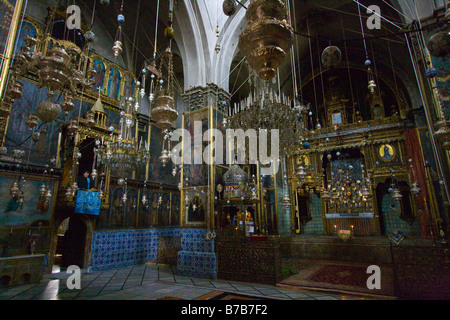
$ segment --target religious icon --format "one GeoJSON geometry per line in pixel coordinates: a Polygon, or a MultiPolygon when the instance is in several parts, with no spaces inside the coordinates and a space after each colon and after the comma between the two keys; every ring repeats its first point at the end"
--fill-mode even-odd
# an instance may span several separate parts
{"type": "Polygon", "coordinates": [[[303,166],[304,167],[309,166],[310,162],[310,160],[308,156],[306,155],[300,155],[297,159],[297,165],[303,166]]]}
{"type": "Polygon", "coordinates": [[[105,67],[103,63],[99,60],[94,60],[94,69],[96,72],[96,74],[94,78],[94,85],[98,90],[98,88],[103,89],[104,80],[105,74],[105,67]]]}
{"type": "Polygon", "coordinates": [[[188,210],[188,221],[191,222],[204,222],[205,220],[205,207],[203,206],[203,202],[200,196],[201,195],[195,195],[189,205],[188,210]]]}
{"type": "Polygon", "coordinates": [[[395,150],[392,145],[386,144],[384,145],[382,145],[379,149],[379,154],[382,159],[386,161],[391,161],[395,156],[395,150]]]}
{"type": "Polygon", "coordinates": [[[112,98],[117,100],[119,96],[119,92],[121,77],[119,70],[112,68],[111,71],[109,80],[108,97],[112,98]]]}
{"type": "Polygon", "coordinates": [[[333,113],[332,116],[332,124],[335,125],[342,124],[343,120],[342,122],[342,115],[339,111],[338,113],[333,113]]]}

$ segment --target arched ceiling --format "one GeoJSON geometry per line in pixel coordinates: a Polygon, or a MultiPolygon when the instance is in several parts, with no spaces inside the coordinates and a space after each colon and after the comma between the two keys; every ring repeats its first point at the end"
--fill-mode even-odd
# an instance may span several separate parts
{"type": "MultiPolygon", "coordinates": [[[[291,0],[292,23],[296,33],[294,45],[297,85],[300,88],[303,81],[312,75],[313,70],[320,69],[320,55],[324,48],[331,44],[338,46],[343,54],[343,62],[364,66],[365,52],[358,6],[354,0],[291,0]]],[[[364,8],[361,9],[365,36],[368,38],[377,37],[366,42],[369,56],[379,70],[387,74],[392,72],[393,68],[399,79],[406,80],[414,78],[405,39],[398,27],[405,28],[410,21],[406,18],[412,15],[411,10],[404,1],[390,0],[392,1],[377,1],[382,15],[392,22],[382,21],[381,30],[370,30],[364,25],[369,16],[364,8]],[[406,8],[410,9],[403,16],[401,12],[406,8]],[[396,33],[400,34],[394,36],[384,36],[396,33]]],[[[129,68],[134,68],[137,76],[145,61],[149,61],[153,57],[157,0],[134,0],[133,4],[125,0],[124,13],[126,19],[123,30],[128,46],[132,48],[123,59],[129,68]]],[[[236,51],[229,71],[233,70],[229,77],[229,90],[235,101],[246,96],[250,90],[246,80],[248,76],[248,68],[245,64],[237,66],[243,58],[242,52],[236,51]]],[[[96,18],[102,22],[114,38],[117,30],[116,18],[122,1],[112,0],[109,6],[102,6],[97,2],[96,18]]],[[[164,30],[167,25],[169,1],[160,1],[158,31],[158,50],[163,51],[169,43],[164,37],[164,30]]],[[[292,62],[289,54],[280,68],[280,79],[282,90],[289,95],[293,94],[292,62]]],[[[175,72],[179,83],[183,82],[184,75],[181,50],[174,41],[173,50],[176,55],[175,72]]],[[[368,6],[373,5],[374,0],[360,0],[361,5],[368,6]]],[[[81,0],[88,7],[92,9],[93,1],[81,0]]],[[[183,0],[175,0],[175,20],[177,7],[183,0]]],[[[183,46],[195,45],[191,43],[183,43],[183,46]]],[[[184,30],[174,30],[179,34],[184,30]]],[[[240,0],[247,5],[248,1],[240,0]]]]}

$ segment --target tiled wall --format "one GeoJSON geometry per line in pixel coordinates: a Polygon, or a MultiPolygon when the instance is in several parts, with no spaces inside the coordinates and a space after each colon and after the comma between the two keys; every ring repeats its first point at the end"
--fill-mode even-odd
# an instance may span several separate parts
{"type": "Polygon", "coordinates": [[[207,240],[206,237],[207,230],[201,229],[181,229],[181,249],[178,254],[177,274],[187,276],[192,276],[202,278],[206,278],[215,279],[217,276],[217,264],[216,255],[214,251],[214,240],[207,240]]]}
{"type": "Polygon", "coordinates": [[[381,206],[382,206],[382,211],[385,227],[386,234],[394,232],[401,231],[404,235],[408,236],[412,236],[419,237],[420,233],[418,218],[414,221],[412,225],[405,221],[400,218],[400,210],[399,203],[392,199],[392,194],[386,194],[383,198],[381,206]],[[394,208],[391,206],[394,205],[394,208]]]}
{"type": "Polygon", "coordinates": [[[93,237],[92,244],[90,265],[93,270],[101,270],[126,266],[134,265],[157,260],[158,256],[158,248],[159,236],[168,236],[181,237],[181,249],[178,253],[177,268],[177,273],[181,275],[206,278],[216,278],[216,256],[214,250],[214,240],[206,240],[206,234],[207,230],[199,229],[187,229],[171,228],[169,229],[119,230],[94,232],[93,237]]]}
{"type": "Polygon", "coordinates": [[[324,230],[322,216],[322,207],[320,198],[315,194],[313,194],[310,205],[310,209],[312,220],[307,223],[303,228],[303,234],[308,235],[322,235],[324,234],[324,230]]]}

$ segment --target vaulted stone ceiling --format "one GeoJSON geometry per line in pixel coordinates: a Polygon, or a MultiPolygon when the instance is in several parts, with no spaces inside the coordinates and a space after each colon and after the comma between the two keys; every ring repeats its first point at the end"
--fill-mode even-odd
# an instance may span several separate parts
{"type": "MultiPolygon", "coordinates": [[[[364,44],[362,40],[361,24],[357,4],[351,0],[296,0],[293,4],[296,13],[292,16],[292,22],[297,33],[294,44],[295,52],[295,62],[297,66],[297,80],[299,85],[312,76],[312,63],[315,69],[319,69],[320,54],[324,48],[330,44],[336,45],[342,49],[344,63],[348,60],[350,64],[364,68],[365,55],[364,44]],[[310,29],[308,38],[308,24],[310,29]],[[344,45],[343,38],[347,39],[344,45]]],[[[150,61],[153,55],[156,13],[156,0],[125,1],[124,8],[124,14],[127,20],[123,26],[123,30],[129,47],[135,46],[133,50],[124,53],[124,59],[127,67],[139,69],[143,66],[145,60],[150,61]]],[[[398,78],[413,77],[410,60],[406,59],[409,55],[403,35],[387,37],[381,36],[399,32],[399,28],[383,20],[381,30],[369,30],[365,27],[365,37],[380,37],[374,40],[367,41],[369,55],[380,71],[392,73],[392,65],[399,71],[398,78]]],[[[248,94],[249,86],[245,83],[248,76],[247,66],[235,68],[244,56],[238,51],[234,55],[230,70],[234,69],[229,78],[229,89],[234,94],[233,99],[243,98],[248,94]]],[[[103,6],[97,3],[97,11],[96,15],[106,27],[114,38],[117,28],[116,18],[122,1],[112,0],[109,6],[103,6]]],[[[398,12],[402,9],[398,1],[377,1],[383,16],[402,28],[407,28],[407,19],[398,12]]],[[[164,31],[168,21],[168,1],[160,1],[158,33],[158,50],[162,52],[169,43],[164,37],[164,31]]],[[[291,68],[293,63],[288,55],[280,69],[280,75],[283,91],[287,94],[292,94],[293,88],[291,68]]],[[[176,55],[175,72],[181,84],[184,76],[180,52],[175,41],[172,48],[176,55]]],[[[372,0],[361,0],[360,3],[366,6],[373,4],[372,0]]],[[[92,1],[83,0],[84,4],[92,9],[92,1]]],[[[368,14],[362,9],[363,21],[367,20],[368,14]]],[[[181,2],[187,0],[175,0],[175,9],[181,2]]],[[[184,46],[195,45],[186,42],[184,46]]],[[[248,1],[240,1],[244,4],[248,5],[248,1]]],[[[184,30],[175,30],[177,34],[184,30]]],[[[135,70],[138,75],[140,70],[135,70]]]]}

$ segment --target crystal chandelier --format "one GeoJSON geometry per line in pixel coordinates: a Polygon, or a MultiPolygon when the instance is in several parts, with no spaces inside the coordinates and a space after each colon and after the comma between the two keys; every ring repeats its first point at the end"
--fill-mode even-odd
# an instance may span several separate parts
{"type": "Polygon", "coordinates": [[[120,105],[121,108],[119,125],[120,129],[117,135],[114,134],[114,127],[110,127],[111,135],[111,141],[105,141],[97,148],[97,156],[100,164],[108,165],[111,169],[114,175],[121,177],[126,177],[130,175],[132,171],[136,170],[138,165],[148,163],[150,156],[149,146],[147,142],[143,143],[142,138],[138,143],[138,138],[135,133],[136,118],[139,110],[139,105],[134,98],[130,97],[124,99],[120,105]]]}
{"type": "Polygon", "coordinates": [[[229,120],[230,128],[247,130],[252,128],[258,133],[260,129],[271,130],[278,130],[280,141],[280,153],[282,156],[291,154],[296,151],[294,147],[299,143],[299,138],[304,130],[301,111],[298,104],[291,105],[290,99],[281,93],[275,91],[268,82],[261,83],[261,80],[255,79],[257,84],[249,97],[234,105],[229,120]]]}

